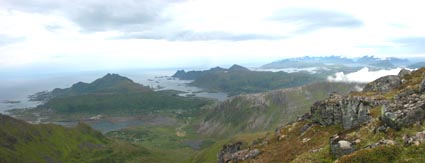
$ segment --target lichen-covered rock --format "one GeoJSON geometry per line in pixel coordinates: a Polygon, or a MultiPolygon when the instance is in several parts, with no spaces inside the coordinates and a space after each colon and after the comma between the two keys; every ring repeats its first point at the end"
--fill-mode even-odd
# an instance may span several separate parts
{"type": "Polygon", "coordinates": [[[421,98],[421,96],[415,93],[411,92],[411,94],[406,94],[402,96],[396,96],[393,102],[382,106],[381,113],[381,120],[388,126],[394,129],[398,130],[405,126],[409,126],[418,122],[422,122],[425,118],[425,100],[421,98]]]}
{"type": "Polygon", "coordinates": [[[388,75],[390,76],[386,76],[379,78],[376,80],[366,85],[363,90],[365,92],[373,91],[374,92],[387,92],[393,89],[398,88],[401,84],[401,78],[397,75],[388,75]]]}
{"type": "Polygon", "coordinates": [[[355,143],[349,142],[351,141],[343,140],[339,135],[335,135],[330,138],[330,151],[331,155],[337,158],[338,158],[344,155],[347,155],[354,152],[355,150],[355,143]]]}
{"type": "Polygon", "coordinates": [[[317,102],[311,107],[311,119],[316,123],[326,126],[337,124],[342,124],[344,129],[349,129],[357,127],[361,124],[366,122],[370,119],[369,110],[373,107],[380,104],[380,100],[369,99],[365,97],[358,96],[354,97],[347,96],[343,96],[336,94],[332,94],[329,98],[325,100],[317,102]]]}

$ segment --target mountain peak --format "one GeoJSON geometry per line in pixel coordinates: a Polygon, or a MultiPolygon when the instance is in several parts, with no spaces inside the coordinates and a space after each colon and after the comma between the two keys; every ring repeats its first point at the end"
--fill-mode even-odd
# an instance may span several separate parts
{"type": "Polygon", "coordinates": [[[233,65],[227,70],[232,71],[248,71],[250,70],[242,66],[235,64],[233,65]]]}

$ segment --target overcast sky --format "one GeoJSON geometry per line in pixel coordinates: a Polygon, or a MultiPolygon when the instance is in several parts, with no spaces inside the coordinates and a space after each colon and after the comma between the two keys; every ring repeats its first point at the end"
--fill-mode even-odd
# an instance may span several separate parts
{"type": "Polygon", "coordinates": [[[38,68],[84,70],[134,68],[163,68],[201,66],[211,67],[216,65],[262,63],[290,57],[340,55],[348,57],[357,57],[365,55],[374,55],[378,57],[410,57],[425,56],[425,8],[424,2],[405,0],[392,1],[366,0],[257,0],[123,0],[0,0],[0,69],[11,69],[38,68]]]}

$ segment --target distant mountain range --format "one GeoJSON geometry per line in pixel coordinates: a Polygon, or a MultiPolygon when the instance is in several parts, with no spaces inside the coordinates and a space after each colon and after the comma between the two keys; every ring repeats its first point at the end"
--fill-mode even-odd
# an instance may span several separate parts
{"type": "Polygon", "coordinates": [[[368,67],[372,69],[391,69],[397,67],[406,67],[410,68],[417,67],[417,62],[402,58],[391,57],[387,58],[379,58],[372,56],[365,56],[358,58],[349,58],[338,56],[313,57],[312,57],[307,56],[305,57],[293,58],[285,59],[266,64],[260,67],[266,69],[275,69],[296,68],[300,68],[323,67],[327,67],[331,65],[343,65],[349,67],[368,67]]]}

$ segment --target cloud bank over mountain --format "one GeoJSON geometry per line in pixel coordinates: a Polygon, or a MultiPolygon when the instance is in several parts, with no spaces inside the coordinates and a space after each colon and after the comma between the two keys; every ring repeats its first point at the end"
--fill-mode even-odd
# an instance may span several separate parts
{"type": "Polygon", "coordinates": [[[397,75],[400,71],[403,68],[397,68],[388,70],[384,70],[372,71],[365,67],[365,68],[362,69],[356,72],[345,74],[343,72],[339,72],[334,75],[328,77],[328,81],[335,82],[352,82],[367,83],[375,80],[381,77],[389,75],[397,75]]]}

